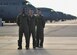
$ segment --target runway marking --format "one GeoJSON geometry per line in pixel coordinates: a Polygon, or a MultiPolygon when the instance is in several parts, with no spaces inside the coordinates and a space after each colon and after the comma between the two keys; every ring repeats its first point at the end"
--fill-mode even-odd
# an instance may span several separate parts
{"type": "Polygon", "coordinates": [[[65,25],[72,26],[76,26],[77,24],[45,24],[48,25],[57,25],[55,26],[59,25],[64,26],[65,25]]]}

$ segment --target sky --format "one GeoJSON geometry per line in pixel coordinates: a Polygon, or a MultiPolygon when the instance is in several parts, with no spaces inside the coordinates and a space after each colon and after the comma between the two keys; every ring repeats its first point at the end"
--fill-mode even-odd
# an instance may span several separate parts
{"type": "Polygon", "coordinates": [[[26,0],[28,1],[33,5],[36,7],[43,7],[50,8],[56,11],[60,11],[64,13],[69,14],[76,16],[77,16],[77,0],[26,0]]]}

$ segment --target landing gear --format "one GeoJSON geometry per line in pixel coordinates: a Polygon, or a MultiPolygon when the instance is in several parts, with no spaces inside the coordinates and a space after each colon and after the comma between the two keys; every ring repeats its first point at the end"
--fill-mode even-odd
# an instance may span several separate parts
{"type": "Polygon", "coordinates": [[[3,26],[2,18],[0,18],[0,26],[3,26]]]}
{"type": "Polygon", "coordinates": [[[3,26],[3,21],[2,24],[1,26],[3,26]]]}

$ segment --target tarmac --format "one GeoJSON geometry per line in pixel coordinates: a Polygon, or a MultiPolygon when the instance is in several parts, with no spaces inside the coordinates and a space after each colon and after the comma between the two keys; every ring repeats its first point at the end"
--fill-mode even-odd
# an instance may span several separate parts
{"type": "Polygon", "coordinates": [[[58,23],[60,22],[53,24],[55,23],[50,24],[46,24],[45,33],[44,43],[44,47],[42,48],[36,48],[34,51],[32,44],[32,37],[30,40],[30,48],[31,49],[27,50],[25,48],[26,43],[25,45],[25,40],[24,36],[23,39],[22,50],[18,50],[17,47],[18,49],[17,39],[18,41],[18,26],[16,25],[11,26],[10,24],[8,25],[6,25],[2,27],[0,27],[0,55],[77,55],[77,33],[76,35],[77,31],[77,28],[76,30],[77,26],[77,20],[75,21],[76,20],[72,21],[67,21],[64,23],[64,22],[61,23],[60,21],[61,24],[58,23]],[[68,24],[64,24],[67,23],[70,23],[68,24]],[[73,24],[70,24],[71,22],[73,24]]]}
{"type": "Polygon", "coordinates": [[[10,37],[4,36],[6,37],[0,37],[0,55],[77,55],[77,37],[45,37],[44,42],[44,47],[42,48],[36,48],[34,51],[32,44],[32,39],[31,37],[30,44],[30,49],[28,50],[25,49],[25,40],[23,37],[23,45],[22,43],[23,47],[22,50],[18,50],[17,47],[18,49],[17,43],[18,37],[12,37],[14,36],[10,37]]]}

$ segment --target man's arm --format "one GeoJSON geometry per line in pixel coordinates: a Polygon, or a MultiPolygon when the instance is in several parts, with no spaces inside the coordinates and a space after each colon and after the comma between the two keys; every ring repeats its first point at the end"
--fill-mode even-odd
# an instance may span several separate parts
{"type": "Polygon", "coordinates": [[[16,22],[19,27],[20,25],[20,18],[19,20],[20,16],[19,14],[16,19],[16,22]]]}
{"type": "Polygon", "coordinates": [[[45,27],[45,21],[42,15],[41,17],[43,28],[45,27]]]}

